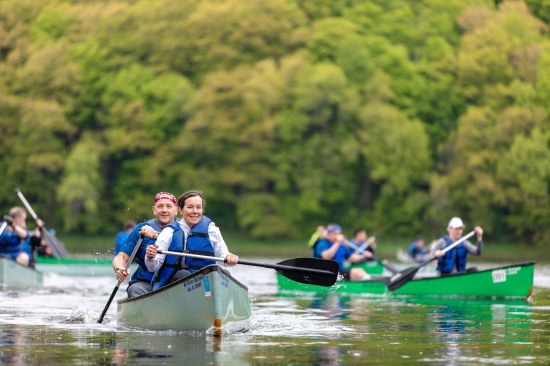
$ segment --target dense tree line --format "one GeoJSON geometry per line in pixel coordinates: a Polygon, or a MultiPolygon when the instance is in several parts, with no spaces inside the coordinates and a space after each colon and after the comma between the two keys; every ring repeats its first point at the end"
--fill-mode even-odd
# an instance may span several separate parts
{"type": "Polygon", "coordinates": [[[441,231],[452,214],[483,226],[489,233],[514,236],[524,242],[541,243],[550,238],[550,44],[548,36],[550,9],[544,0],[494,2],[486,0],[189,0],[127,1],[1,0],[0,5],[0,170],[2,174],[0,205],[5,210],[18,200],[11,190],[18,185],[43,215],[66,231],[90,233],[113,231],[125,218],[148,218],[153,195],[162,189],[178,194],[191,188],[204,190],[207,200],[206,212],[222,227],[260,237],[304,237],[318,224],[336,220],[348,228],[363,226],[381,232],[406,235],[441,231]]]}

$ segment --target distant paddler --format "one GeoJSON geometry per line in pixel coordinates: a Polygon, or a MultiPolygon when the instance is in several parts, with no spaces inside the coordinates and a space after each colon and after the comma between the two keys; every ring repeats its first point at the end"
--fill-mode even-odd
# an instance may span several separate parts
{"type": "Polygon", "coordinates": [[[439,239],[431,251],[438,259],[438,263],[437,270],[442,274],[447,274],[457,272],[462,272],[466,270],[467,260],[467,255],[470,254],[478,256],[482,254],[483,245],[482,241],[483,229],[477,225],[474,230],[477,236],[477,245],[474,245],[467,240],[445,253],[442,252],[445,248],[461,238],[465,226],[462,220],[457,217],[453,217],[450,221],[447,228],[448,234],[439,239]]]}
{"type": "Polygon", "coordinates": [[[375,252],[376,245],[374,237],[368,238],[367,231],[363,228],[359,228],[354,231],[354,237],[349,242],[354,245],[347,247],[347,255],[349,263],[361,263],[369,261],[374,256],[375,252]]]}
{"type": "Polygon", "coordinates": [[[147,246],[155,244],[157,235],[169,224],[176,222],[177,206],[176,197],[168,192],[160,192],[155,196],[152,210],[155,218],[137,225],[132,231],[113,260],[112,264],[115,271],[117,280],[121,282],[131,273],[124,270],[129,259],[140,238],[141,234],[146,236],[142,241],[135,258],[138,260],[138,268],[132,277],[127,292],[129,298],[139,296],[152,291],[152,281],[154,273],[148,270],[144,261],[147,246]]]}
{"type": "Polygon", "coordinates": [[[348,255],[347,249],[343,244],[345,239],[341,227],[337,224],[331,224],[327,226],[327,232],[325,238],[317,242],[313,250],[313,254],[314,258],[319,258],[327,260],[335,260],[339,265],[339,271],[343,278],[352,281],[360,281],[367,280],[371,278],[362,268],[353,268],[349,270],[344,270],[344,262],[348,260],[353,263],[357,263],[362,261],[366,258],[364,254],[356,254],[348,255]]]}
{"type": "Polygon", "coordinates": [[[426,261],[426,251],[424,248],[424,244],[425,242],[423,237],[421,236],[416,236],[413,241],[409,246],[407,254],[410,261],[414,263],[422,263],[425,259],[426,261]]]}
{"type": "MultiPolygon", "coordinates": [[[[8,215],[4,216],[4,221],[6,222],[7,226],[0,236],[0,253],[14,260],[18,263],[25,266],[32,265],[31,258],[30,246],[29,244],[30,238],[33,233],[26,228],[26,211],[21,207],[16,206],[11,208],[8,215]]],[[[43,224],[39,219],[38,225],[43,224]]]]}
{"type": "Polygon", "coordinates": [[[203,215],[206,202],[201,191],[191,190],[181,195],[177,202],[182,218],[179,222],[175,222],[165,227],[160,234],[154,236],[157,240],[155,245],[148,245],[145,262],[149,271],[156,273],[153,282],[153,291],[170,283],[185,277],[197,271],[206,266],[217,263],[213,260],[209,260],[161,254],[157,253],[157,249],[178,252],[186,251],[184,253],[216,257],[225,259],[224,265],[234,265],[238,263],[239,257],[234,254],[230,253],[219,229],[211,219],[203,215]]]}

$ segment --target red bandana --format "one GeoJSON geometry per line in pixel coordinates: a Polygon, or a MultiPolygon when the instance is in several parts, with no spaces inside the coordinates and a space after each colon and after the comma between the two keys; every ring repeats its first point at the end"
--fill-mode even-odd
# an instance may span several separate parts
{"type": "Polygon", "coordinates": [[[166,199],[170,200],[175,206],[177,203],[177,201],[175,196],[168,192],[160,192],[155,196],[154,203],[155,203],[162,199],[166,199]]]}

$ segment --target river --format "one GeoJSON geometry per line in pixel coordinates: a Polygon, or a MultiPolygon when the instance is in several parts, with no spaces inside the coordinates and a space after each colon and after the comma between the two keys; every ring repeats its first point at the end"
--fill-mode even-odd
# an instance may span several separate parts
{"type": "MultiPolygon", "coordinates": [[[[536,266],[535,287],[531,301],[504,301],[409,298],[398,300],[329,294],[325,296],[283,296],[278,294],[275,272],[268,269],[242,266],[229,269],[235,277],[249,288],[252,310],[250,328],[244,333],[226,334],[219,338],[199,333],[154,332],[125,329],[116,325],[116,307],[113,302],[103,324],[95,323],[117,281],[110,277],[74,277],[45,274],[43,288],[33,291],[0,291],[0,364],[31,365],[68,364],[75,365],[120,364],[253,365],[342,365],[385,364],[467,365],[550,364],[550,266],[536,266]]],[[[125,297],[124,283],[116,298],[125,297]]]]}

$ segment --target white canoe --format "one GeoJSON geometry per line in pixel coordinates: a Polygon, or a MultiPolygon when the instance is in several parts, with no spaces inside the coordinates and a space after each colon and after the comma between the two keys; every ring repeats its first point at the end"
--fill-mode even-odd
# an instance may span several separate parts
{"type": "Polygon", "coordinates": [[[118,300],[117,313],[117,325],[153,330],[191,331],[210,332],[219,336],[224,330],[231,332],[240,331],[247,329],[251,313],[247,287],[243,285],[231,276],[229,272],[217,265],[210,265],[185,278],[170,284],[156,291],[134,298],[118,300]]]}
{"type": "Polygon", "coordinates": [[[24,266],[9,258],[5,257],[0,257],[0,289],[6,289],[19,288],[23,289],[28,288],[33,288],[42,286],[43,282],[42,273],[31,268],[24,266]]]}

